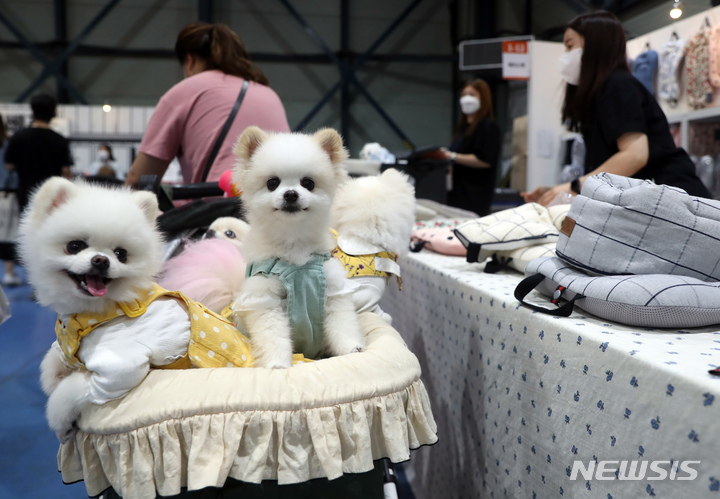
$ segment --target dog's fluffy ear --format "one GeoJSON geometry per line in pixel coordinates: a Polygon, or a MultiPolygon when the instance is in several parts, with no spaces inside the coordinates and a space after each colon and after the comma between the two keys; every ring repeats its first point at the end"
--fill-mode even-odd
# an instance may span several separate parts
{"type": "Polygon", "coordinates": [[[319,143],[321,147],[328,155],[333,165],[338,165],[348,158],[348,152],[344,149],[341,136],[334,129],[328,128],[322,128],[311,137],[319,143]]]}
{"type": "Polygon", "coordinates": [[[29,212],[32,218],[36,220],[44,219],[54,211],[76,195],[79,187],[69,180],[62,177],[55,176],[50,178],[33,194],[29,208],[29,212]]]}
{"type": "Polygon", "coordinates": [[[254,126],[250,126],[245,129],[238,139],[235,145],[234,150],[235,155],[242,163],[246,165],[254,154],[259,146],[269,137],[269,134],[258,127],[254,126]]]}
{"type": "Polygon", "coordinates": [[[158,214],[159,209],[156,195],[147,191],[137,191],[132,193],[132,198],[133,200],[143,212],[147,220],[152,224],[154,224],[158,214]]]}

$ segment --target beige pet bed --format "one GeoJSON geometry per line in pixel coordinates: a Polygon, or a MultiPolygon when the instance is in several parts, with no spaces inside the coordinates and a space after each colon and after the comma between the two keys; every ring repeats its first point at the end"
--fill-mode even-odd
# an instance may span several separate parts
{"type": "Polygon", "coordinates": [[[367,351],[298,365],[286,370],[248,369],[196,369],[181,371],[153,370],[142,383],[122,399],[90,408],[82,413],[76,438],[58,449],[58,466],[66,483],[84,480],[90,497],[112,486],[125,499],[179,494],[182,486],[194,491],[209,486],[221,487],[228,477],[255,484],[265,480],[277,480],[279,484],[294,484],[321,477],[338,478],[344,473],[361,473],[373,469],[373,461],[384,457],[398,463],[409,459],[409,450],[437,442],[436,428],[418,362],[396,331],[377,316],[369,313],[359,316],[368,339],[367,351]]]}

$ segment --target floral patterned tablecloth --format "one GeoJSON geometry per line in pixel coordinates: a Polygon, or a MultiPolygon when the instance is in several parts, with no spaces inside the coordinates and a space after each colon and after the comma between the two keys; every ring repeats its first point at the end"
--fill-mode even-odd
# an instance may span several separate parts
{"type": "MultiPolygon", "coordinates": [[[[449,257],[425,251],[400,257],[404,289],[389,286],[381,306],[393,316],[393,324],[420,360],[438,428],[439,443],[416,451],[411,462],[415,477],[411,482],[415,495],[419,498],[510,497],[632,498],[647,497],[687,498],[720,497],[720,397],[720,379],[707,372],[720,363],[720,332],[718,327],[687,330],[642,329],[607,322],[577,310],[567,319],[526,310],[512,295],[523,275],[513,272],[484,274],[482,265],[466,263],[462,257],[449,257]],[[605,481],[588,472],[593,460],[595,469],[605,461],[605,481]],[[579,461],[586,476],[578,469],[572,481],[574,461],[579,461]],[[622,480],[633,468],[639,480],[622,480]],[[691,471],[683,472],[683,465],[697,472],[695,480],[680,480],[691,477],[691,471]],[[624,472],[615,472],[626,461],[624,472]]],[[[545,298],[533,293],[528,300],[549,305],[545,298]]]]}

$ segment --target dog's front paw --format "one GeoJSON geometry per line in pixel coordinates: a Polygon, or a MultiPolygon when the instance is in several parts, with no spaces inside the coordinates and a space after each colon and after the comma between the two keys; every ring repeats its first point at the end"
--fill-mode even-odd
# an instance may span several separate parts
{"type": "Polygon", "coordinates": [[[70,427],[58,429],[54,429],[56,436],[61,444],[65,444],[75,437],[78,430],[77,422],[73,421],[70,427]]]}
{"type": "Polygon", "coordinates": [[[65,408],[57,407],[58,404],[51,405],[52,397],[50,398],[46,413],[49,426],[54,432],[59,441],[64,444],[74,437],[78,430],[76,416],[72,410],[65,410],[65,408]]]}
{"type": "Polygon", "coordinates": [[[267,356],[263,357],[255,357],[255,367],[259,367],[271,369],[286,369],[292,367],[292,356],[289,360],[278,356],[267,356]]]}
{"type": "Polygon", "coordinates": [[[362,343],[358,342],[357,338],[345,338],[345,339],[337,341],[331,353],[336,356],[365,351],[364,350],[366,346],[362,343]]]}
{"type": "Polygon", "coordinates": [[[41,387],[44,393],[49,396],[57,387],[60,382],[72,373],[72,369],[67,366],[61,359],[58,352],[54,348],[50,348],[46,354],[40,366],[41,373],[40,378],[41,387]]]}
{"type": "Polygon", "coordinates": [[[46,416],[50,427],[55,433],[59,440],[64,443],[74,436],[77,431],[77,422],[83,408],[87,403],[87,383],[86,378],[90,375],[75,371],[61,381],[49,397],[46,409],[46,416]]]}

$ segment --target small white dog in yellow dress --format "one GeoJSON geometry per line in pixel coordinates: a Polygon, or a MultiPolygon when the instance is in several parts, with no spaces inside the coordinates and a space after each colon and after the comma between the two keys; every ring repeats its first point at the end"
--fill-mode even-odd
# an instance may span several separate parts
{"type": "Polygon", "coordinates": [[[402,284],[400,267],[397,263],[397,257],[407,252],[415,218],[415,192],[406,174],[391,168],[380,175],[357,178],[345,183],[339,188],[331,210],[331,225],[336,231],[337,246],[332,252],[333,256],[342,262],[346,269],[347,275],[358,287],[352,296],[357,312],[371,311],[379,315],[390,325],[392,317],[382,310],[379,303],[388,284],[393,276],[397,279],[398,287],[402,284]]]}
{"type": "Polygon", "coordinates": [[[163,240],[155,225],[158,208],[156,197],[148,192],[133,192],[128,189],[114,189],[53,177],[44,183],[34,194],[20,224],[19,237],[20,254],[39,303],[58,312],[56,327],[57,338],[41,363],[41,386],[49,397],[46,412],[49,424],[61,442],[69,440],[77,430],[77,419],[87,404],[102,404],[123,396],[142,381],[151,368],[228,367],[248,367],[253,365],[249,341],[226,320],[176,291],[167,291],[153,282],[162,265],[163,240]]]}

